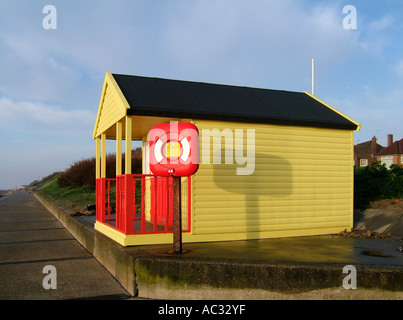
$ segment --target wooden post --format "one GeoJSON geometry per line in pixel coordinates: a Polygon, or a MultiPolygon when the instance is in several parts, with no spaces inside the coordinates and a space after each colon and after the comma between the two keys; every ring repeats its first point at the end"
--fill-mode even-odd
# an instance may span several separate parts
{"type": "Polygon", "coordinates": [[[181,177],[173,177],[173,253],[182,253],[182,230],[181,199],[181,177]]]}
{"type": "Polygon", "coordinates": [[[101,166],[100,155],[101,150],[100,143],[100,136],[96,137],[96,174],[95,178],[97,179],[101,177],[101,174],[100,170],[101,166]]]}
{"type": "Polygon", "coordinates": [[[131,174],[131,156],[132,158],[131,149],[132,129],[132,119],[130,116],[126,116],[126,120],[125,137],[125,174],[131,174]]]}
{"type": "Polygon", "coordinates": [[[116,176],[121,175],[122,173],[122,122],[120,121],[119,120],[116,124],[116,176]]]}
{"type": "Polygon", "coordinates": [[[106,178],[106,134],[104,133],[102,134],[101,135],[101,178],[106,178]]]}

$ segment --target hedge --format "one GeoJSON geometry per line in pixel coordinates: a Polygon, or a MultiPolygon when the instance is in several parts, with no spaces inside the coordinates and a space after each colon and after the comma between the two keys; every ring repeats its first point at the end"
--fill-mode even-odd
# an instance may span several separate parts
{"type": "Polygon", "coordinates": [[[373,201],[385,199],[397,199],[403,197],[403,168],[398,165],[392,165],[390,169],[387,169],[386,166],[377,161],[366,167],[354,167],[354,207],[358,209],[364,209],[368,207],[370,202],[373,201]]]}

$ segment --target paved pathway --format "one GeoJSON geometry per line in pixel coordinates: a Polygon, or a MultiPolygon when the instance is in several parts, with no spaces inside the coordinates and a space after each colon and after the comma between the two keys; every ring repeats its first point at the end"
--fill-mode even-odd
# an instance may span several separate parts
{"type": "Polygon", "coordinates": [[[40,300],[59,299],[125,299],[130,297],[117,281],[112,277],[94,257],[81,246],[52,214],[44,208],[30,192],[18,192],[10,196],[0,198],[0,299],[4,300],[9,299],[25,300],[30,299],[40,300]],[[56,286],[56,289],[44,288],[44,282],[46,287],[56,286]]]}

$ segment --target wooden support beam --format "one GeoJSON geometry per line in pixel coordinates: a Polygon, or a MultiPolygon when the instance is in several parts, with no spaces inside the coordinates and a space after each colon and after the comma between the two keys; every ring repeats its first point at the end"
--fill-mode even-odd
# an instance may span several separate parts
{"type": "Polygon", "coordinates": [[[97,137],[96,138],[96,170],[95,177],[96,179],[100,178],[101,175],[100,170],[100,140],[99,136],[97,137]]]}
{"type": "Polygon", "coordinates": [[[121,175],[122,173],[122,130],[123,126],[121,121],[118,121],[116,124],[116,175],[121,175]]]}
{"type": "Polygon", "coordinates": [[[131,174],[131,148],[132,130],[132,119],[130,116],[126,116],[125,138],[125,174],[131,174]]]}
{"type": "Polygon", "coordinates": [[[102,134],[101,135],[101,178],[106,178],[106,134],[104,133],[102,134]]]}

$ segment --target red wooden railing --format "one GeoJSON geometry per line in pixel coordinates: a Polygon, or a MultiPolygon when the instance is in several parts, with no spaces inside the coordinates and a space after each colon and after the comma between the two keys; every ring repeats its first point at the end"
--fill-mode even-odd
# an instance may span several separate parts
{"type": "MultiPolygon", "coordinates": [[[[127,235],[136,234],[169,233],[172,232],[173,218],[173,196],[172,177],[158,177],[153,175],[139,174],[128,174],[126,175],[120,175],[115,178],[100,178],[96,180],[96,220],[109,226],[127,235]],[[147,193],[150,198],[149,202],[150,206],[148,218],[146,215],[145,208],[145,202],[146,188],[148,188],[147,193]],[[146,181],[150,181],[147,186],[146,181]]],[[[186,199],[187,211],[187,225],[182,232],[189,232],[191,224],[191,177],[187,177],[186,196],[181,197],[186,199]]]]}

